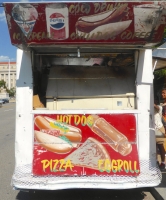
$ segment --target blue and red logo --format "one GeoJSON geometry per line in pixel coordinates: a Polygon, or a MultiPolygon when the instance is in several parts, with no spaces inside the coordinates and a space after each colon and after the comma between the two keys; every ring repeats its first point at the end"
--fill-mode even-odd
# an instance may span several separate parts
{"type": "Polygon", "coordinates": [[[52,28],[56,30],[60,30],[60,29],[64,28],[65,24],[64,18],[65,20],[65,18],[62,14],[58,13],[52,13],[54,14],[50,15],[50,25],[52,28]]]}

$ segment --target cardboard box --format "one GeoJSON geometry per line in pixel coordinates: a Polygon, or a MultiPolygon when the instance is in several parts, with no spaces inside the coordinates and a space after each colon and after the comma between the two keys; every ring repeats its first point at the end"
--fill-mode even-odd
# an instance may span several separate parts
{"type": "Polygon", "coordinates": [[[38,95],[34,95],[33,98],[33,109],[40,108],[44,108],[44,106],[41,102],[38,95]]]}

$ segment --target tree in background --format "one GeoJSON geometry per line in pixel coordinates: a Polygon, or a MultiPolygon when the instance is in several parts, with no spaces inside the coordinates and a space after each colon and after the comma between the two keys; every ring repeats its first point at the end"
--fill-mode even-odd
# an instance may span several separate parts
{"type": "Polygon", "coordinates": [[[160,69],[155,71],[154,70],[154,74],[156,79],[160,79],[166,77],[166,69],[160,69]]]}
{"type": "Polygon", "coordinates": [[[4,80],[0,80],[0,92],[5,89],[6,90],[7,89],[6,86],[6,82],[4,80]]]}
{"type": "Polygon", "coordinates": [[[10,89],[9,90],[6,86],[6,82],[4,80],[0,80],[0,92],[4,90],[8,93],[9,93],[9,97],[14,97],[16,92],[16,89],[14,87],[10,89]]]}
{"type": "Polygon", "coordinates": [[[6,89],[7,93],[9,93],[9,97],[14,97],[16,93],[16,89],[13,87],[9,90],[10,89],[6,89]]]}

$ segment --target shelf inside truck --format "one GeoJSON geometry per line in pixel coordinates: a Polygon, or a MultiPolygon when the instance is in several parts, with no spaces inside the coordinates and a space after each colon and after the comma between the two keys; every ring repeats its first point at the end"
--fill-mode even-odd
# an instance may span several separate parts
{"type": "Polygon", "coordinates": [[[134,85],[135,79],[134,67],[130,67],[126,68],[123,74],[119,75],[115,74],[110,67],[102,66],[52,66],[50,70],[46,95],[47,108],[52,110],[75,109],[135,109],[134,96],[135,98],[135,89],[134,85]]]}

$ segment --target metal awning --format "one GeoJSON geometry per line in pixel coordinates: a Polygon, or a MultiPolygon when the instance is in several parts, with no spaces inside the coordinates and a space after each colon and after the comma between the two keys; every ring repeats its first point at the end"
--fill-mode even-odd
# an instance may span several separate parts
{"type": "Polygon", "coordinates": [[[82,46],[87,47],[101,47],[109,46],[114,49],[119,48],[151,48],[155,45],[161,42],[165,25],[164,17],[166,7],[160,2],[154,1],[146,2],[134,1],[136,2],[127,1],[123,2],[109,1],[96,1],[98,2],[90,1],[61,1],[63,2],[19,3],[4,3],[7,22],[11,40],[11,43],[19,48],[27,50],[38,47],[43,48],[48,47],[54,49],[61,47],[70,47],[81,48],[82,46]]]}
{"type": "Polygon", "coordinates": [[[158,49],[153,50],[152,57],[153,55],[153,66],[154,70],[162,69],[166,68],[166,43],[163,44],[157,48],[158,49]]]}

